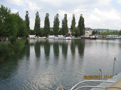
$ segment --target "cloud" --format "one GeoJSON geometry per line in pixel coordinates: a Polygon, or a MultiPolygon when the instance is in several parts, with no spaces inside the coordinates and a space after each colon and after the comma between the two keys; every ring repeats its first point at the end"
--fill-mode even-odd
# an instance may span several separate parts
{"type": "Polygon", "coordinates": [[[13,13],[17,13],[19,11],[15,9],[11,9],[12,14],[13,13]]]}
{"type": "Polygon", "coordinates": [[[64,15],[66,12],[68,21],[68,26],[70,29],[72,19],[72,15],[75,14],[76,23],[76,27],[78,25],[78,21],[81,14],[83,14],[83,16],[85,20],[85,25],[86,27],[97,28],[113,28],[120,29],[121,27],[120,23],[121,19],[121,12],[116,10],[115,7],[115,5],[113,5],[112,1],[116,2],[120,4],[121,4],[121,0],[104,0],[106,1],[100,0],[33,0],[5,0],[9,3],[6,3],[11,7],[13,8],[12,12],[17,12],[17,9],[18,10],[21,16],[21,17],[25,18],[25,14],[26,10],[29,11],[30,23],[30,28],[33,29],[34,27],[35,14],[38,10],[41,21],[41,27],[45,26],[44,25],[45,14],[48,13],[49,13],[50,24],[51,28],[53,25],[54,17],[58,12],[59,16],[60,25],[61,27],[63,17],[64,19],[64,15]],[[16,4],[12,7],[11,4],[16,4]],[[17,5],[18,7],[15,6],[17,5]],[[15,8],[16,10],[14,10],[15,8]],[[22,7],[19,7],[20,6],[22,7]]]}
{"type": "Polygon", "coordinates": [[[121,4],[121,0],[118,0],[117,3],[121,4]]]}
{"type": "Polygon", "coordinates": [[[24,1],[25,0],[5,0],[8,2],[12,4],[14,4],[20,6],[25,6],[24,1]]]}
{"type": "Polygon", "coordinates": [[[35,21],[35,19],[30,19],[30,29],[34,29],[35,21]]]}
{"type": "Polygon", "coordinates": [[[34,3],[30,2],[28,2],[29,6],[29,7],[32,11],[37,10],[41,9],[36,5],[35,1],[34,3]]]}
{"type": "Polygon", "coordinates": [[[120,18],[121,14],[121,13],[117,12],[115,9],[107,10],[99,10],[98,8],[94,8],[96,9],[92,10],[92,12],[88,13],[85,17],[85,22],[86,20],[85,24],[88,25],[93,28],[110,28],[114,29],[121,28],[120,26],[121,16],[120,18]]]}

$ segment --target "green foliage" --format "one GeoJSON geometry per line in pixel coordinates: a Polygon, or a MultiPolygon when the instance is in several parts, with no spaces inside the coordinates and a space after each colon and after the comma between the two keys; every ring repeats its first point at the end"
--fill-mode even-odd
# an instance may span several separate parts
{"type": "Polygon", "coordinates": [[[101,35],[116,35],[118,34],[114,31],[112,31],[108,29],[104,32],[105,31],[101,31],[100,34],[101,35]]]}
{"type": "Polygon", "coordinates": [[[47,37],[50,32],[50,26],[49,17],[49,13],[46,13],[44,24],[44,33],[46,36],[47,37]]]}
{"type": "Polygon", "coordinates": [[[93,30],[92,35],[100,33],[98,32],[93,30]]]}
{"type": "Polygon", "coordinates": [[[73,17],[71,27],[71,31],[72,33],[75,32],[76,27],[75,26],[76,24],[75,19],[75,15],[73,13],[73,17]]]}
{"type": "Polygon", "coordinates": [[[64,14],[64,19],[62,21],[62,35],[66,35],[64,34],[68,33],[68,29],[67,22],[67,14],[64,14]]]}
{"type": "Polygon", "coordinates": [[[18,40],[15,40],[17,41],[13,44],[9,43],[0,43],[0,61],[4,59],[2,58],[4,58],[10,55],[15,53],[16,52],[20,51],[24,46],[24,44],[26,40],[27,39],[22,39],[18,40]]]}
{"type": "Polygon", "coordinates": [[[16,40],[16,37],[15,36],[11,36],[10,35],[9,40],[11,43],[11,44],[15,44],[16,40]]]}
{"type": "Polygon", "coordinates": [[[121,29],[119,32],[119,35],[121,35],[121,29]]]}
{"type": "Polygon", "coordinates": [[[5,37],[12,36],[16,36],[14,37],[19,36],[20,37],[27,36],[28,32],[27,31],[26,25],[24,20],[23,22],[23,20],[19,15],[19,13],[13,14],[10,12],[10,9],[6,8],[2,5],[1,4],[0,11],[0,16],[1,14],[0,19],[0,36],[5,37]]]}
{"type": "Polygon", "coordinates": [[[81,13],[81,15],[78,23],[78,27],[80,31],[80,34],[83,35],[85,34],[85,28],[84,19],[82,15],[81,13]]]}
{"type": "Polygon", "coordinates": [[[80,36],[80,30],[81,29],[77,28],[75,30],[75,37],[80,36]]]}
{"type": "Polygon", "coordinates": [[[35,24],[34,29],[36,36],[40,36],[41,32],[40,31],[40,19],[38,11],[36,14],[35,24]]]}
{"type": "Polygon", "coordinates": [[[41,29],[43,30],[39,30],[41,31],[41,36],[45,36],[46,34],[45,35],[45,30],[41,29]]]}
{"type": "Polygon", "coordinates": [[[54,23],[53,27],[54,35],[58,35],[59,31],[59,15],[57,14],[54,19],[54,23]]]}
{"type": "Polygon", "coordinates": [[[0,8],[0,36],[6,36],[7,34],[6,32],[8,32],[8,31],[6,31],[7,26],[10,25],[10,23],[8,19],[10,18],[10,13],[12,13],[10,12],[10,9],[8,9],[7,7],[5,7],[2,4],[0,8]],[[7,21],[8,21],[8,22],[7,21]],[[8,22],[9,22],[9,23],[8,22]]]}
{"type": "Polygon", "coordinates": [[[18,16],[20,15],[16,15],[17,19],[17,25],[18,29],[17,36],[20,37],[27,36],[28,33],[25,21],[22,21],[24,20],[20,17],[18,16]]]}
{"type": "Polygon", "coordinates": [[[29,20],[29,16],[27,15],[29,15],[28,11],[26,11],[25,20],[26,25],[27,29],[27,31],[28,33],[30,29],[29,24],[30,23],[29,20]]]}
{"type": "Polygon", "coordinates": [[[1,43],[0,46],[0,56],[1,56],[6,53],[8,52],[8,44],[1,43]]]}
{"type": "Polygon", "coordinates": [[[54,35],[54,32],[52,31],[50,31],[50,35],[54,35]]]}
{"type": "Polygon", "coordinates": [[[35,35],[35,31],[33,30],[31,30],[30,33],[30,35],[35,35]]]}
{"type": "Polygon", "coordinates": [[[60,28],[59,33],[59,35],[62,35],[62,28],[60,28]]]}

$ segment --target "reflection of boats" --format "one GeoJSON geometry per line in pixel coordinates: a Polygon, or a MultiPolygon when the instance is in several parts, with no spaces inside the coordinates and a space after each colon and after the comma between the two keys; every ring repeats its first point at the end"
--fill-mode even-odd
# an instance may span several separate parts
{"type": "Polygon", "coordinates": [[[96,39],[96,36],[94,35],[90,35],[92,36],[81,36],[81,39],[96,39]]]}

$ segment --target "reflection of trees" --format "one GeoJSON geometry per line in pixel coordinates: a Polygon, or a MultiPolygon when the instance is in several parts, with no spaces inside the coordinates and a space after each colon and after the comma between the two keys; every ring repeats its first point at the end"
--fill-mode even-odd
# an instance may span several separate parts
{"type": "Polygon", "coordinates": [[[45,56],[48,57],[50,53],[50,44],[47,39],[45,42],[43,42],[45,52],[45,56]]]}
{"type": "Polygon", "coordinates": [[[64,43],[62,43],[62,53],[66,59],[67,55],[68,44],[64,43]]]}
{"type": "Polygon", "coordinates": [[[58,42],[57,42],[53,43],[53,45],[54,54],[58,59],[59,53],[59,46],[58,42]]]}
{"type": "Polygon", "coordinates": [[[39,58],[40,56],[40,42],[36,42],[35,47],[34,45],[36,57],[39,58]]]}
{"type": "Polygon", "coordinates": [[[73,56],[75,53],[75,43],[73,39],[71,42],[71,50],[73,56]]]}
{"type": "Polygon", "coordinates": [[[3,80],[8,79],[9,82],[10,79],[8,78],[11,78],[13,74],[14,76],[15,72],[16,74],[19,68],[19,65],[21,61],[21,60],[24,56],[29,57],[30,55],[30,45],[26,45],[21,51],[10,56],[6,58],[5,59],[4,61],[0,63],[0,81],[3,80]]]}
{"type": "Polygon", "coordinates": [[[83,38],[78,44],[78,51],[81,57],[85,56],[83,55],[84,53],[85,41],[83,38]]]}

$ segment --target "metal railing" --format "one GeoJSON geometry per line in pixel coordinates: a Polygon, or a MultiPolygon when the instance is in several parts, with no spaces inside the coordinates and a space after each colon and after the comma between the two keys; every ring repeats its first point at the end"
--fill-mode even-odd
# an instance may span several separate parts
{"type": "MultiPolygon", "coordinates": [[[[70,90],[74,90],[74,88],[78,86],[80,84],[86,82],[100,82],[111,83],[115,83],[115,81],[111,81],[103,80],[85,80],[83,81],[82,81],[73,86],[70,90]]],[[[83,88],[88,88],[86,87],[95,88],[100,88],[104,89],[109,88],[109,87],[97,86],[82,86],[76,89],[77,90],[83,88]]],[[[121,88],[121,87],[115,87],[116,88],[121,88]]],[[[111,87],[111,88],[115,88],[113,87],[111,87]]]]}

